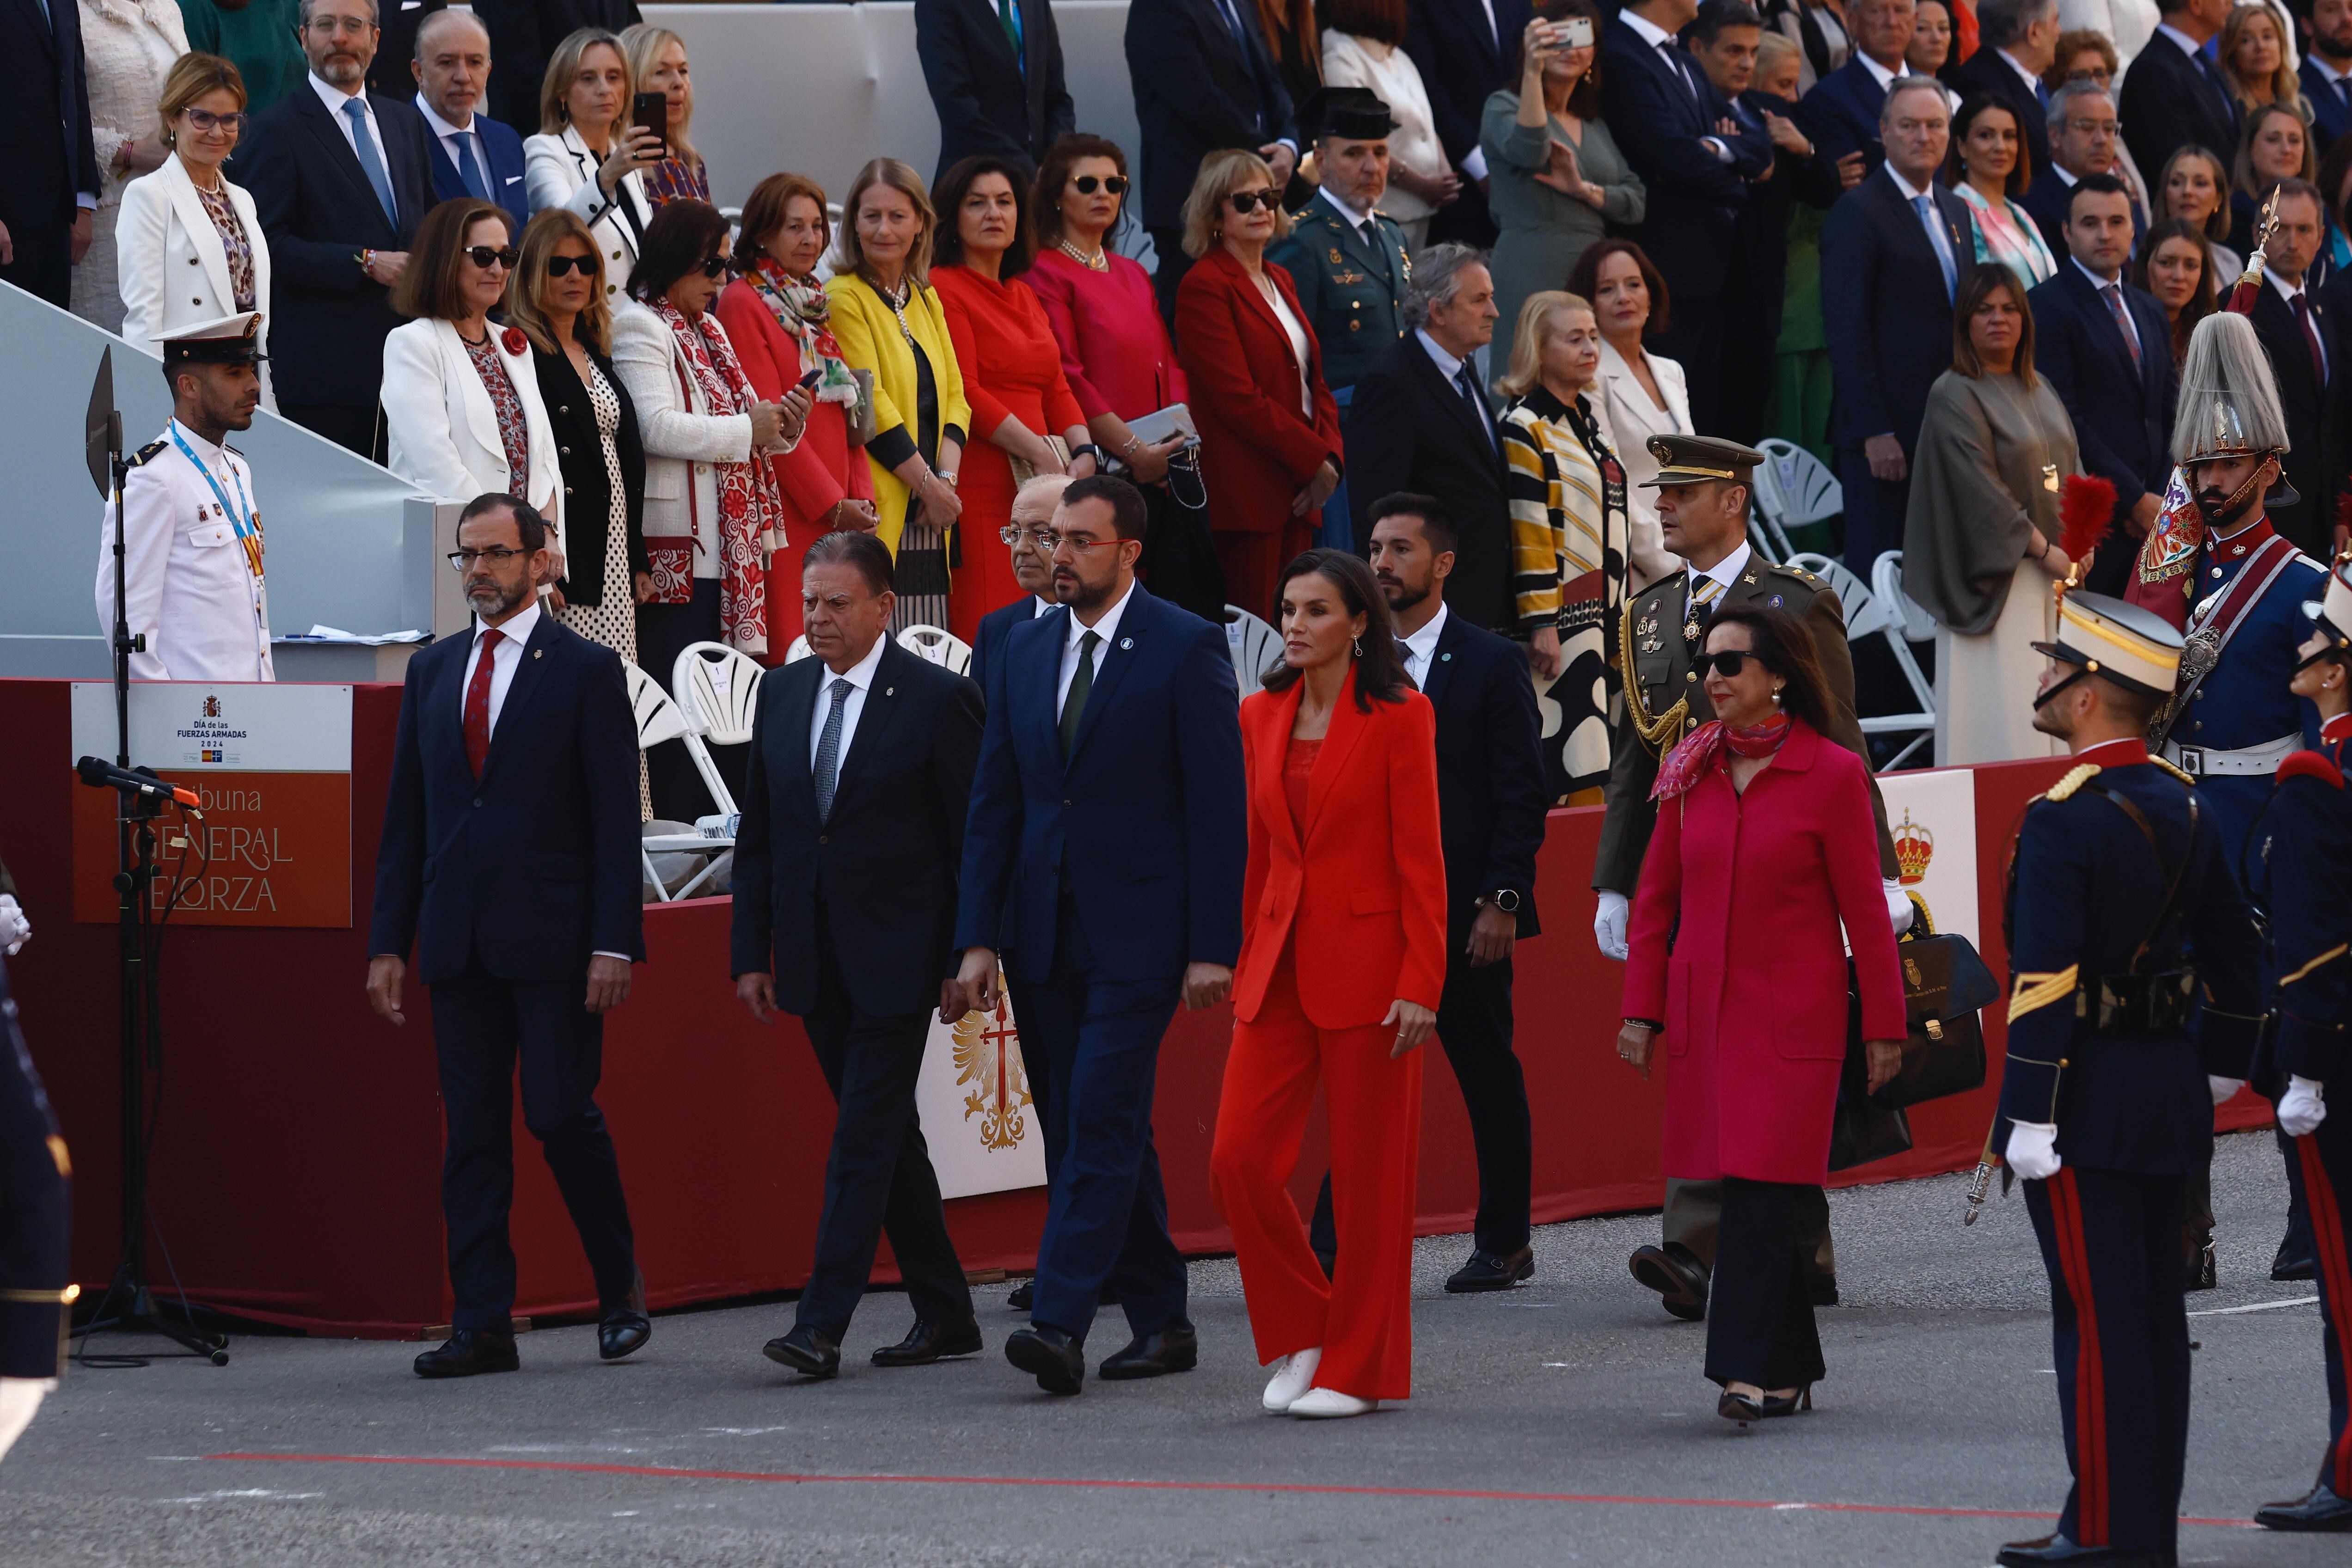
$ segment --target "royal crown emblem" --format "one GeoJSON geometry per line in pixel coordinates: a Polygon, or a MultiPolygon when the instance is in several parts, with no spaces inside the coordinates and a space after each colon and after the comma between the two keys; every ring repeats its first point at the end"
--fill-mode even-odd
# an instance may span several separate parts
{"type": "Polygon", "coordinates": [[[1891,831],[1900,885],[1906,889],[1915,887],[1923,880],[1934,855],[1934,836],[1928,828],[1913,821],[1906,807],[1900,822],[1891,831]]]}
{"type": "Polygon", "coordinates": [[[963,1112],[966,1122],[978,1116],[982,1148],[993,1151],[1018,1148],[1027,1133],[1026,1120],[1021,1111],[1033,1103],[1020,1047],[1018,1031],[1002,989],[993,1012],[971,1011],[956,1023],[953,1031],[953,1063],[958,1074],[955,1088],[975,1085],[964,1097],[963,1112]]]}

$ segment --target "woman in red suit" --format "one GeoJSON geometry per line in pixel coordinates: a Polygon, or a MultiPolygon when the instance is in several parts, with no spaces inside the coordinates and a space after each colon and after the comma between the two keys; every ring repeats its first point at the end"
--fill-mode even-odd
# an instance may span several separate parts
{"type": "Polygon", "coordinates": [[[800,558],[815,535],[843,528],[871,531],[877,525],[871,469],[861,448],[851,443],[848,417],[857,389],[828,326],[828,298],[815,269],[831,239],[824,190],[803,175],[778,173],[759,183],[746,202],[733,262],[740,276],[724,289],[715,309],[758,397],[776,401],[814,370],[821,374],[812,389],[815,401],[798,446],[770,459],[785,505],[787,546],[773,552],[768,596],[770,662],[781,662],[802,629],[800,558]]]}
{"type": "Polygon", "coordinates": [[[1232,1229],[1258,1355],[1276,1371],[1263,1397],[1268,1412],[1318,1418],[1354,1415],[1410,1394],[1412,1254],[1424,1043],[1444,982],[1444,870],[1439,832],[1433,708],[1405,678],[1387,605],[1368,566],[1352,554],[1316,549],[1290,563],[1278,586],[1285,656],[1240,710],[1248,779],[1247,925],[1234,982],[1235,1030],[1225,1069],[1212,1159],[1213,1195],[1232,1229]],[[1327,1281],[1287,1189],[1318,1078],[1327,1096],[1339,1261],[1327,1281]]]}
{"type": "Polygon", "coordinates": [[[1824,1367],[1798,1244],[1796,1198],[1825,1182],[1832,1117],[1847,1035],[1846,932],[1851,933],[1873,1091],[1895,1074],[1906,1028],[1904,993],[1881,887],[1866,773],[1857,756],[1824,738],[1830,709],[1811,634],[1784,611],[1745,604],[1717,612],[1704,643],[1705,688],[1717,715],[1668,753],[1652,793],[1661,806],[1633,906],[1619,1054],[1647,1076],[1654,1041],[1665,1044],[1664,1174],[1723,1183],[1722,1216],[1707,1317],[1706,1375],[1723,1387],[1718,1414],[1743,1422],[1805,1407],[1824,1367]]]}
{"type": "Polygon", "coordinates": [[[1269,167],[1253,153],[1229,149],[1205,156],[1184,207],[1184,250],[1198,260],[1179,286],[1174,334],[1190,389],[1216,549],[1234,603],[1259,616],[1271,615],[1277,570],[1307,546],[1319,525],[1321,506],[1338,484],[1344,458],[1336,404],[1323,378],[1318,346],[1284,268],[1265,265],[1264,249],[1289,228],[1269,167]]]}
{"type": "MultiPolygon", "coordinates": [[[[973,420],[957,490],[964,506],[960,526],[966,540],[987,542],[1008,526],[1017,482],[1012,462],[1018,458],[1034,474],[1062,473],[1083,479],[1097,470],[1100,452],[1089,440],[1087,421],[1065,378],[1060,348],[1037,296],[1013,281],[1033,263],[1028,184],[1000,159],[980,156],[961,160],[942,175],[931,194],[940,222],[930,279],[939,295],[973,420]],[[1049,437],[1058,437],[1066,452],[1057,451],[1049,437]]],[[[986,546],[964,552],[951,576],[949,630],[968,644],[976,643],[980,620],[991,611],[1032,596],[1013,578],[1007,552],[986,546]]]]}

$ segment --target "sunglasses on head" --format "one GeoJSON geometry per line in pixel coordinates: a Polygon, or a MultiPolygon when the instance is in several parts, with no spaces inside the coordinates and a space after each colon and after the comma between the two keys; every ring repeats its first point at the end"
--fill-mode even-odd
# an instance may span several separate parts
{"type": "Polygon", "coordinates": [[[1130,183],[1127,176],[1116,174],[1101,178],[1090,174],[1073,177],[1071,184],[1081,195],[1093,195],[1098,187],[1114,195],[1121,195],[1128,190],[1130,183]]]}
{"type": "Polygon", "coordinates": [[[560,278],[575,271],[584,278],[593,278],[598,265],[593,256],[574,256],[554,255],[546,258],[545,268],[547,276],[560,278]]]}
{"type": "Polygon", "coordinates": [[[519,252],[514,247],[498,247],[487,246],[471,246],[464,248],[462,253],[478,268],[488,269],[494,263],[511,270],[519,259],[519,252]]]}
{"type": "Polygon", "coordinates": [[[1727,679],[1737,679],[1740,674],[1746,660],[1761,657],[1749,649],[1730,649],[1699,656],[1696,666],[1702,674],[1714,673],[1727,679]]]}
{"type": "Polygon", "coordinates": [[[1232,192],[1225,198],[1235,212],[1241,214],[1250,214],[1262,205],[1270,212],[1277,210],[1278,194],[1269,188],[1232,192]]]}

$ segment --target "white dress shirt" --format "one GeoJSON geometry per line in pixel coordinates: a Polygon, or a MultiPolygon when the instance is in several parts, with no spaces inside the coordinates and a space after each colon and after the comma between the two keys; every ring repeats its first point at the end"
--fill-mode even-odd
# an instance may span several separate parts
{"type": "Polygon", "coordinates": [[[1889,162],[1884,165],[1886,175],[1897,187],[1906,206],[1913,208],[1931,247],[1942,265],[1949,268],[1950,288],[1956,293],[1961,265],[1952,247],[1950,237],[1942,221],[1940,212],[1933,199],[1933,182],[1915,188],[1889,162]],[[1927,215],[1917,215],[1916,204],[1922,197],[1928,197],[1929,205],[1927,215]]]}
{"type": "Polygon", "coordinates": [[[331,121],[357,158],[358,153],[352,125],[345,111],[345,105],[358,102],[377,158],[388,179],[391,175],[390,163],[376,120],[362,81],[361,91],[354,93],[347,92],[311,71],[308,77],[310,85],[326,109],[331,121]]]}
{"type": "MultiPolygon", "coordinates": [[[[413,102],[462,179],[470,155],[488,192],[490,179],[487,146],[475,123],[478,116],[469,115],[464,126],[453,124],[441,116],[419,91],[413,102]]],[[[496,191],[490,191],[490,199],[496,199],[496,191]]]]}
{"type": "Polygon", "coordinates": [[[1039,618],[1058,606],[1058,601],[1042,596],[1033,595],[1032,605],[1032,619],[1039,618]]]}
{"type": "Polygon", "coordinates": [[[1317,195],[1355,230],[1370,247],[1378,248],[1376,234],[1370,215],[1358,211],[1327,186],[1318,186],[1317,195]]]}
{"type": "Polygon", "coordinates": [[[1870,57],[1857,49],[1853,57],[1860,61],[1884,92],[1895,79],[1913,74],[1906,64],[1895,69],[1890,70],[1870,57]]]}
{"type": "Polygon", "coordinates": [[[833,700],[833,685],[835,679],[848,680],[852,689],[843,701],[841,731],[835,760],[836,782],[840,764],[846,759],[865,701],[889,639],[887,632],[877,636],[869,650],[854,667],[837,676],[828,667],[821,677],[812,714],[809,745],[813,773],[833,700]]]}
{"type": "Polygon", "coordinates": [[[1691,565],[1686,582],[1686,613],[1700,583],[1708,579],[1717,583],[1722,588],[1713,603],[1718,605],[1727,602],[1730,592],[1747,568],[1752,556],[1752,545],[1744,540],[1735,550],[1711,568],[1703,570],[1691,565]]]}
{"type": "MultiPolygon", "coordinates": [[[[489,731],[494,736],[506,697],[521,660],[524,645],[532,634],[541,613],[540,601],[534,596],[514,616],[497,628],[503,639],[494,649],[488,703],[489,731]]],[[[459,685],[460,718],[462,725],[466,695],[470,689],[482,648],[481,633],[488,628],[478,613],[474,622],[475,636],[459,685]]]]}
{"type": "Polygon", "coordinates": [[[1405,670],[1417,689],[1425,689],[1427,676],[1434,657],[1436,646],[1449,614],[1447,606],[1441,601],[1437,611],[1424,626],[1410,636],[1400,638],[1405,670]]]}
{"type": "Polygon", "coordinates": [[[1093,670],[1098,678],[1105,655],[1111,645],[1126,606],[1135,590],[1132,582],[1128,591],[1090,628],[1081,625],[1074,612],[1069,617],[1058,669],[1055,713],[1057,721],[1066,703],[1076,668],[1080,641],[1087,631],[1093,631],[1100,639],[1093,650],[1093,670]]]}

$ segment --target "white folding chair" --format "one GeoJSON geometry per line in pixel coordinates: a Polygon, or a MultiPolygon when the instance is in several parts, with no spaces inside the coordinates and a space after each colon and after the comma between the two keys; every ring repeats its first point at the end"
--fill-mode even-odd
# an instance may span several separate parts
{"type": "MultiPolygon", "coordinates": [[[[1892,550],[1879,556],[1873,568],[1874,622],[1868,629],[1884,634],[1895,663],[1912,690],[1919,710],[1909,714],[1882,715],[1863,722],[1866,733],[1888,733],[1917,729],[1922,731],[1890,761],[1886,772],[1900,766],[1916,749],[1933,741],[1937,714],[1934,690],[1918,664],[1910,644],[1934,642],[1937,625],[1902,588],[1903,552],[1892,550]]],[[[1857,635],[1850,617],[1849,638],[1857,635]]]]}
{"type": "Polygon", "coordinates": [[[709,744],[741,744],[750,742],[760,685],[767,670],[755,660],[736,649],[716,642],[698,640],[682,650],[674,664],[671,689],[675,700],[709,744]]]}
{"type": "Polygon", "coordinates": [[[901,647],[929,662],[940,665],[960,674],[968,674],[973,655],[972,647],[943,629],[925,625],[905,627],[897,639],[901,647]]]}
{"type": "MultiPolygon", "coordinates": [[[[730,864],[734,842],[732,836],[709,837],[699,834],[653,833],[641,836],[641,867],[646,883],[655,889],[657,902],[688,897],[730,864]],[[656,853],[708,856],[704,865],[674,893],[656,869],[653,858],[656,853]]],[[[625,664],[627,689],[636,719],[640,752],[671,740],[686,741],[723,813],[731,816],[737,808],[702,745],[694,721],[652,677],[635,664],[625,664]]]]}
{"type": "Polygon", "coordinates": [[[1225,605],[1228,619],[1224,627],[1231,658],[1244,697],[1258,689],[1266,671],[1281,654],[1283,644],[1279,634],[1267,622],[1234,605],[1225,605]]]}
{"type": "Polygon", "coordinates": [[[812,650],[805,636],[797,637],[789,647],[782,662],[786,664],[793,663],[811,656],[812,650]]]}
{"type": "Polygon", "coordinates": [[[1817,458],[1801,447],[1779,437],[1767,437],[1758,444],[1766,459],[1755,471],[1750,534],[1768,555],[1783,562],[1794,561],[1789,530],[1824,521],[1843,513],[1843,492],[1837,479],[1817,458]]]}

